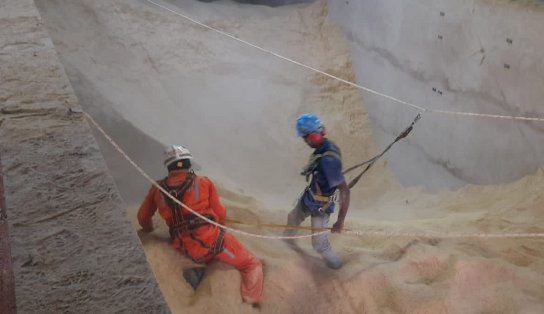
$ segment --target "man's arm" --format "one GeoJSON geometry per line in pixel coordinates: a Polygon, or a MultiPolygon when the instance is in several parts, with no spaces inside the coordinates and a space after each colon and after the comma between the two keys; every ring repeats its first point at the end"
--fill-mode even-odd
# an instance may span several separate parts
{"type": "Polygon", "coordinates": [[[344,226],[344,221],[348,211],[350,203],[350,190],[345,181],[338,186],[340,197],[340,207],[336,223],[332,227],[331,232],[336,233],[341,232],[344,226]]]}
{"type": "Polygon", "coordinates": [[[153,227],[152,218],[157,209],[157,205],[155,204],[154,195],[156,189],[153,185],[149,191],[141,205],[138,211],[137,215],[138,221],[144,232],[152,232],[154,228],[153,227]]]}
{"type": "Polygon", "coordinates": [[[331,156],[324,156],[321,161],[323,164],[324,173],[330,186],[335,186],[339,190],[340,196],[340,207],[337,221],[332,227],[331,231],[335,233],[341,232],[343,228],[345,218],[347,214],[350,203],[350,191],[345,179],[342,173],[342,164],[340,160],[331,156]]]}

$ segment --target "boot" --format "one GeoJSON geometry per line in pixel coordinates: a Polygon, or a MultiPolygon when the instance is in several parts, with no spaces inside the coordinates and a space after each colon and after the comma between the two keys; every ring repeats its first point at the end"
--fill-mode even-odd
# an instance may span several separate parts
{"type": "Polygon", "coordinates": [[[195,268],[190,268],[183,271],[183,276],[185,280],[189,283],[194,290],[196,290],[200,283],[203,278],[205,271],[205,267],[193,267],[195,268]]]}
{"type": "Polygon", "coordinates": [[[343,265],[343,263],[340,257],[331,249],[321,253],[322,256],[325,261],[326,266],[332,269],[340,269],[343,265]]]}

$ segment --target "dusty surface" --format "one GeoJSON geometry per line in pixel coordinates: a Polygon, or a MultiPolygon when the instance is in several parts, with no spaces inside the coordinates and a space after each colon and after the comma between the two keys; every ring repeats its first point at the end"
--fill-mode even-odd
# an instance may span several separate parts
{"type": "MultiPolygon", "coordinates": [[[[198,172],[209,176],[216,181],[231,218],[249,222],[284,223],[286,215],[305,183],[298,173],[310,150],[294,135],[293,120],[300,112],[313,111],[322,115],[332,137],[343,149],[346,166],[361,161],[379,152],[372,140],[374,123],[368,117],[359,91],[294,66],[197,26],[146,1],[68,1],[49,0],[36,2],[83,109],[92,114],[144,169],[157,178],[165,174],[161,166],[162,144],[181,143],[190,147],[199,165],[198,172]]],[[[501,239],[475,238],[451,240],[438,238],[353,236],[335,235],[331,240],[347,263],[339,272],[327,269],[312,250],[309,241],[299,241],[302,250],[294,253],[280,241],[239,237],[266,264],[263,313],[544,313],[544,241],[531,239],[501,239]]],[[[363,179],[352,193],[354,201],[348,215],[347,227],[356,230],[457,234],[467,232],[492,233],[526,232],[543,233],[544,174],[540,171],[512,183],[498,186],[466,186],[458,190],[429,194],[418,188],[403,189],[382,159],[363,179]]],[[[204,3],[187,0],[176,0],[162,4],[272,50],[348,79],[354,79],[350,52],[342,34],[327,18],[325,2],[276,8],[244,5],[227,1],[204,3]]],[[[158,231],[141,238],[147,257],[168,306],[175,313],[253,313],[258,311],[240,302],[238,272],[221,264],[213,264],[201,286],[195,293],[181,280],[181,270],[191,263],[172,250],[166,241],[167,231],[157,218],[158,231]]],[[[134,220],[135,210],[149,185],[96,134],[109,167],[128,209],[128,218],[134,220]]],[[[255,233],[277,235],[281,230],[232,225],[255,233]]],[[[29,123],[19,119],[28,129],[16,131],[19,137],[36,136],[29,123]]],[[[108,243],[119,246],[124,239],[110,234],[108,243]]],[[[150,286],[153,278],[140,275],[142,287],[150,286]]],[[[56,167],[51,173],[68,172],[72,167],[56,167]]],[[[90,179],[93,193],[103,186],[90,179]]],[[[105,199],[94,207],[109,208],[105,199]]],[[[393,148],[400,153],[405,146],[401,143],[393,148]]],[[[56,151],[58,146],[48,143],[49,150],[56,151]]],[[[96,311],[108,311],[96,304],[96,311]]]]}
{"type": "Polygon", "coordinates": [[[130,229],[117,191],[98,147],[83,116],[68,110],[78,111],[79,106],[49,37],[45,30],[32,1],[1,1],[0,13],[0,151],[5,189],[5,195],[15,279],[15,289],[18,313],[105,313],[168,312],[163,300],[146,262],[134,231],[130,229]]]}

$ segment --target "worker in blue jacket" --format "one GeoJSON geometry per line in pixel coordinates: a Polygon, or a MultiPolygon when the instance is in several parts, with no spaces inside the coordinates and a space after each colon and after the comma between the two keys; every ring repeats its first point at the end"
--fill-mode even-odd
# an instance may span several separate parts
{"type": "MultiPolygon", "coordinates": [[[[316,114],[307,113],[299,116],[296,122],[297,134],[314,150],[308,163],[301,174],[305,176],[309,183],[299,199],[296,206],[288,215],[287,225],[300,225],[307,217],[311,215],[311,224],[313,229],[327,228],[330,215],[334,212],[337,195],[340,209],[337,220],[333,225],[331,231],[335,233],[341,232],[344,226],[344,221],[350,204],[350,191],[342,173],[341,150],[330,140],[325,137],[326,131],[323,123],[316,114]]],[[[323,258],[328,267],[335,269],[342,267],[342,260],[332,248],[328,239],[328,234],[320,234],[312,237],[312,246],[323,258]]],[[[296,235],[296,229],[288,229],[283,234],[287,236],[296,235]]],[[[295,241],[286,241],[293,246],[295,241]]]]}

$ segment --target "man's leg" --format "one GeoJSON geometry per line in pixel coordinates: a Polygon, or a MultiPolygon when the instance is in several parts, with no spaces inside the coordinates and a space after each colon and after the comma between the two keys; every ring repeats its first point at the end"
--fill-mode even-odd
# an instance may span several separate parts
{"type": "MultiPolygon", "coordinates": [[[[328,267],[334,269],[338,269],[342,267],[342,261],[341,259],[332,248],[328,239],[328,234],[324,233],[312,237],[312,245],[315,250],[320,253],[328,267]]],[[[312,228],[328,228],[329,215],[323,214],[321,215],[311,217],[312,228]]]]}
{"type": "MultiPolygon", "coordinates": [[[[293,210],[288,214],[287,223],[287,225],[298,226],[310,215],[305,210],[304,212],[300,199],[297,203],[297,204],[293,210]]],[[[297,234],[297,230],[295,229],[285,229],[283,233],[284,236],[293,236],[297,234]]],[[[285,239],[285,242],[291,245],[294,245],[294,239],[285,239]]]]}
{"type": "Polygon", "coordinates": [[[241,292],[244,302],[249,303],[255,306],[259,305],[262,299],[263,279],[262,262],[254,256],[233,236],[227,233],[224,235],[224,248],[222,252],[215,256],[215,259],[233,266],[240,271],[242,277],[241,286],[241,292]]]}

